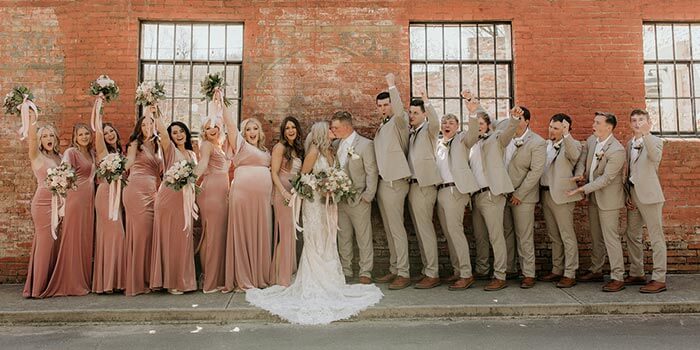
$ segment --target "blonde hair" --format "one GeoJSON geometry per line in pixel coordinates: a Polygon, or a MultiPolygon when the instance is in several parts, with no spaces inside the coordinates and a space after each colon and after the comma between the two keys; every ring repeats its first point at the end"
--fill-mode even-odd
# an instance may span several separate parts
{"type": "Polygon", "coordinates": [[[258,119],[254,118],[249,118],[242,121],[240,129],[245,140],[245,131],[249,123],[253,123],[258,126],[258,130],[259,132],[257,145],[254,146],[263,151],[267,151],[265,144],[266,138],[263,129],[262,123],[258,119]]]}
{"type": "Polygon", "coordinates": [[[441,122],[444,122],[448,120],[455,120],[458,124],[459,122],[459,120],[457,116],[451,113],[444,115],[441,120],[441,122]]]}
{"type": "Polygon", "coordinates": [[[320,121],[313,124],[305,142],[305,148],[307,152],[308,152],[311,145],[316,145],[318,148],[320,153],[325,155],[329,151],[331,147],[331,141],[328,135],[329,127],[328,122],[324,121],[320,121]]]}
{"type": "Polygon", "coordinates": [[[90,140],[87,146],[87,151],[92,151],[94,146],[94,133],[90,127],[86,124],[82,123],[76,123],[73,128],[72,136],[71,141],[71,147],[79,148],[79,146],[77,142],[77,135],[79,130],[82,129],[86,129],[90,134],[90,140]]]}
{"type": "Polygon", "coordinates": [[[59,148],[59,144],[58,131],[52,124],[48,124],[41,127],[37,130],[38,148],[40,152],[53,153],[60,156],[59,148]],[[45,150],[41,141],[41,136],[44,130],[48,130],[54,132],[54,144],[53,149],[49,150],[45,150]]]}

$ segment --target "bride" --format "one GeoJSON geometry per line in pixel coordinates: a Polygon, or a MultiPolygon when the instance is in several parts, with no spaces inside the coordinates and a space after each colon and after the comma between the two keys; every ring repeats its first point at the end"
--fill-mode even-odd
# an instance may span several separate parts
{"type": "MultiPolygon", "coordinates": [[[[338,206],[331,204],[327,207],[321,193],[315,192],[313,201],[304,200],[302,209],[304,246],[295,280],[289,287],[273,286],[266,289],[247,289],[245,298],[249,303],[266,310],[292,323],[309,325],[326,324],[337,320],[346,319],[375,304],[381,300],[383,294],[379,288],[373,285],[346,285],[337,249],[337,228],[328,226],[327,214],[335,215],[338,206]]],[[[315,173],[331,167],[335,160],[331,145],[330,129],[327,122],[317,122],[312,126],[310,134],[306,141],[307,155],[302,166],[302,173],[315,173]]]]}

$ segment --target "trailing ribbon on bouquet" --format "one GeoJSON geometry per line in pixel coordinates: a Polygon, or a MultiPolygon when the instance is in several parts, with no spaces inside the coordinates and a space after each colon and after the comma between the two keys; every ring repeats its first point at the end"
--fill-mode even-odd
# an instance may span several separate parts
{"type": "Polygon", "coordinates": [[[61,196],[56,194],[52,194],[51,209],[51,232],[53,240],[57,240],[57,229],[59,222],[59,218],[65,216],[65,211],[64,200],[61,196]]]}
{"type": "Polygon", "coordinates": [[[295,240],[298,239],[297,235],[297,231],[302,232],[304,228],[299,225],[300,214],[302,203],[302,199],[293,188],[291,192],[292,194],[290,201],[292,212],[292,222],[295,229],[294,236],[295,240]]]}
{"type": "Polygon", "coordinates": [[[109,219],[113,221],[117,221],[119,216],[120,207],[121,189],[122,184],[121,175],[109,183],[109,206],[108,213],[109,219]]]}
{"type": "MultiPolygon", "coordinates": [[[[183,229],[185,231],[192,227],[193,219],[195,220],[198,219],[198,207],[195,201],[195,184],[188,184],[182,188],[183,196],[183,207],[185,223],[183,229]]],[[[186,235],[189,236],[189,231],[186,235]]]]}
{"type": "Polygon", "coordinates": [[[100,115],[102,107],[104,100],[104,95],[101,91],[96,99],[92,109],[91,118],[91,126],[93,131],[97,131],[97,128],[102,128],[100,115]]]}
{"type": "Polygon", "coordinates": [[[36,119],[38,119],[38,110],[36,106],[32,101],[28,99],[29,95],[25,94],[23,95],[23,103],[18,106],[18,108],[20,111],[21,121],[22,125],[18,132],[20,135],[20,140],[24,140],[28,134],[30,119],[30,110],[34,112],[36,117],[34,123],[31,124],[36,124],[36,119]]]}

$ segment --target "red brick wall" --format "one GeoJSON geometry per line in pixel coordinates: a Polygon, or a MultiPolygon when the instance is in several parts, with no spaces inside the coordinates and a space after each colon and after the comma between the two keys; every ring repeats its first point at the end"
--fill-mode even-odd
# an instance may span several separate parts
{"type": "MultiPolygon", "coordinates": [[[[404,97],[409,91],[409,63],[408,22],[413,21],[465,21],[512,20],[514,52],[514,77],[516,102],[528,106],[534,114],[533,128],[543,134],[548,116],[563,111],[574,117],[574,134],[580,140],[589,134],[593,110],[609,110],[623,117],[615,136],[626,140],[630,135],[626,114],[633,108],[644,106],[642,59],[642,20],[700,21],[700,8],[694,0],[660,2],[648,0],[590,1],[586,0],[456,1],[298,1],[132,0],[79,2],[38,0],[34,1],[4,1],[0,10],[0,90],[5,91],[18,82],[33,88],[44,111],[42,120],[57,123],[65,145],[73,122],[87,121],[92,103],[86,92],[89,81],[106,72],[121,85],[122,97],[105,108],[106,119],[115,122],[124,138],[130,132],[136,111],[132,101],[138,74],[139,20],[244,21],[243,118],[254,116],[266,121],[266,131],[276,130],[277,124],[287,113],[301,116],[307,126],[339,109],[349,109],[357,118],[361,133],[371,136],[379,120],[374,108],[374,95],[383,88],[383,74],[395,71],[404,97]]],[[[662,165],[663,184],[668,201],[664,209],[665,229],[669,245],[669,270],[677,272],[700,271],[700,240],[699,159],[700,143],[696,140],[669,140],[662,165]]],[[[33,231],[28,207],[36,184],[29,170],[26,145],[16,139],[17,119],[2,118],[3,142],[0,146],[0,281],[22,281],[33,231]]],[[[588,265],[589,245],[585,208],[577,208],[577,224],[583,267],[588,265]]],[[[381,220],[374,217],[377,269],[386,269],[388,255],[381,220]]],[[[547,269],[549,251],[541,215],[537,225],[538,265],[547,269]]],[[[419,263],[416,241],[412,241],[412,262],[419,263]]],[[[446,249],[441,241],[442,263],[446,263],[446,249]]]]}

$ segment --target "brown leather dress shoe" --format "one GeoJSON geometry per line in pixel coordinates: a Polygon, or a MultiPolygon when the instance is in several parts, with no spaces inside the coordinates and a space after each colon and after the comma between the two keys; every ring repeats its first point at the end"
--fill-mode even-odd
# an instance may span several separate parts
{"type": "Polygon", "coordinates": [[[590,271],[587,272],[587,273],[583,275],[576,279],[580,282],[603,282],[604,280],[603,274],[599,272],[598,273],[594,273],[590,271]]]}
{"type": "Polygon", "coordinates": [[[643,293],[651,293],[649,294],[659,293],[667,290],[666,287],[666,283],[652,280],[644,286],[640,288],[640,292],[643,293]]]}
{"type": "Polygon", "coordinates": [[[520,288],[524,289],[528,289],[534,287],[535,283],[536,283],[535,278],[531,277],[526,277],[521,281],[520,288]]]}
{"type": "Polygon", "coordinates": [[[570,288],[576,285],[577,283],[576,279],[572,278],[564,277],[562,277],[556,285],[557,288],[570,288]]]}
{"type": "Polygon", "coordinates": [[[447,277],[441,278],[441,281],[444,283],[450,283],[450,284],[455,282],[460,279],[459,275],[452,275],[447,277]]]}
{"type": "Polygon", "coordinates": [[[370,277],[364,276],[360,276],[359,279],[359,283],[362,284],[371,284],[372,282],[370,277]]]}
{"type": "Polygon", "coordinates": [[[487,280],[491,279],[491,275],[487,274],[481,274],[477,273],[472,277],[475,277],[476,280],[487,280]]]}
{"type": "Polygon", "coordinates": [[[495,278],[493,279],[492,279],[490,283],[485,286],[484,290],[487,291],[495,291],[500,290],[507,287],[507,283],[506,280],[502,280],[495,278]]]}
{"type": "Polygon", "coordinates": [[[626,276],[624,280],[624,284],[627,285],[646,285],[647,283],[646,278],[643,276],[626,276]]]}
{"type": "Polygon", "coordinates": [[[544,276],[539,277],[539,280],[545,282],[555,282],[559,281],[562,277],[563,276],[558,274],[552,273],[549,274],[544,276]]]}
{"type": "Polygon", "coordinates": [[[429,277],[425,277],[417,283],[414,287],[416,289],[430,289],[439,286],[441,283],[440,278],[436,277],[433,278],[429,277]]]}
{"type": "Polygon", "coordinates": [[[625,287],[624,281],[615,280],[611,280],[603,286],[602,289],[605,292],[618,292],[626,288],[625,287]]]}
{"type": "Polygon", "coordinates": [[[420,274],[416,276],[412,276],[410,279],[412,283],[416,283],[422,281],[426,276],[422,274],[420,274]]]}
{"type": "Polygon", "coordinates": [[[409,278],[401,276],[397,276],[391,283],[388,288],[391,290],[398,290],[406,288],[410,286],[411,285],[411,281],[409,278]]]}
{"type": "Polygon", "coordinates": [[[378,278],[376,278],[373,280],[377,283],[390,283],[398,276],[395,274],[390,273],[378,278]]]}
{"type": "Polygon", "coordinates": [[[472,277],[466,278],[458,278],[453,284],[448,287],[448,290],[453,291],[468,289],[475,281],[475,279],[472,275],[472,277]]]}

